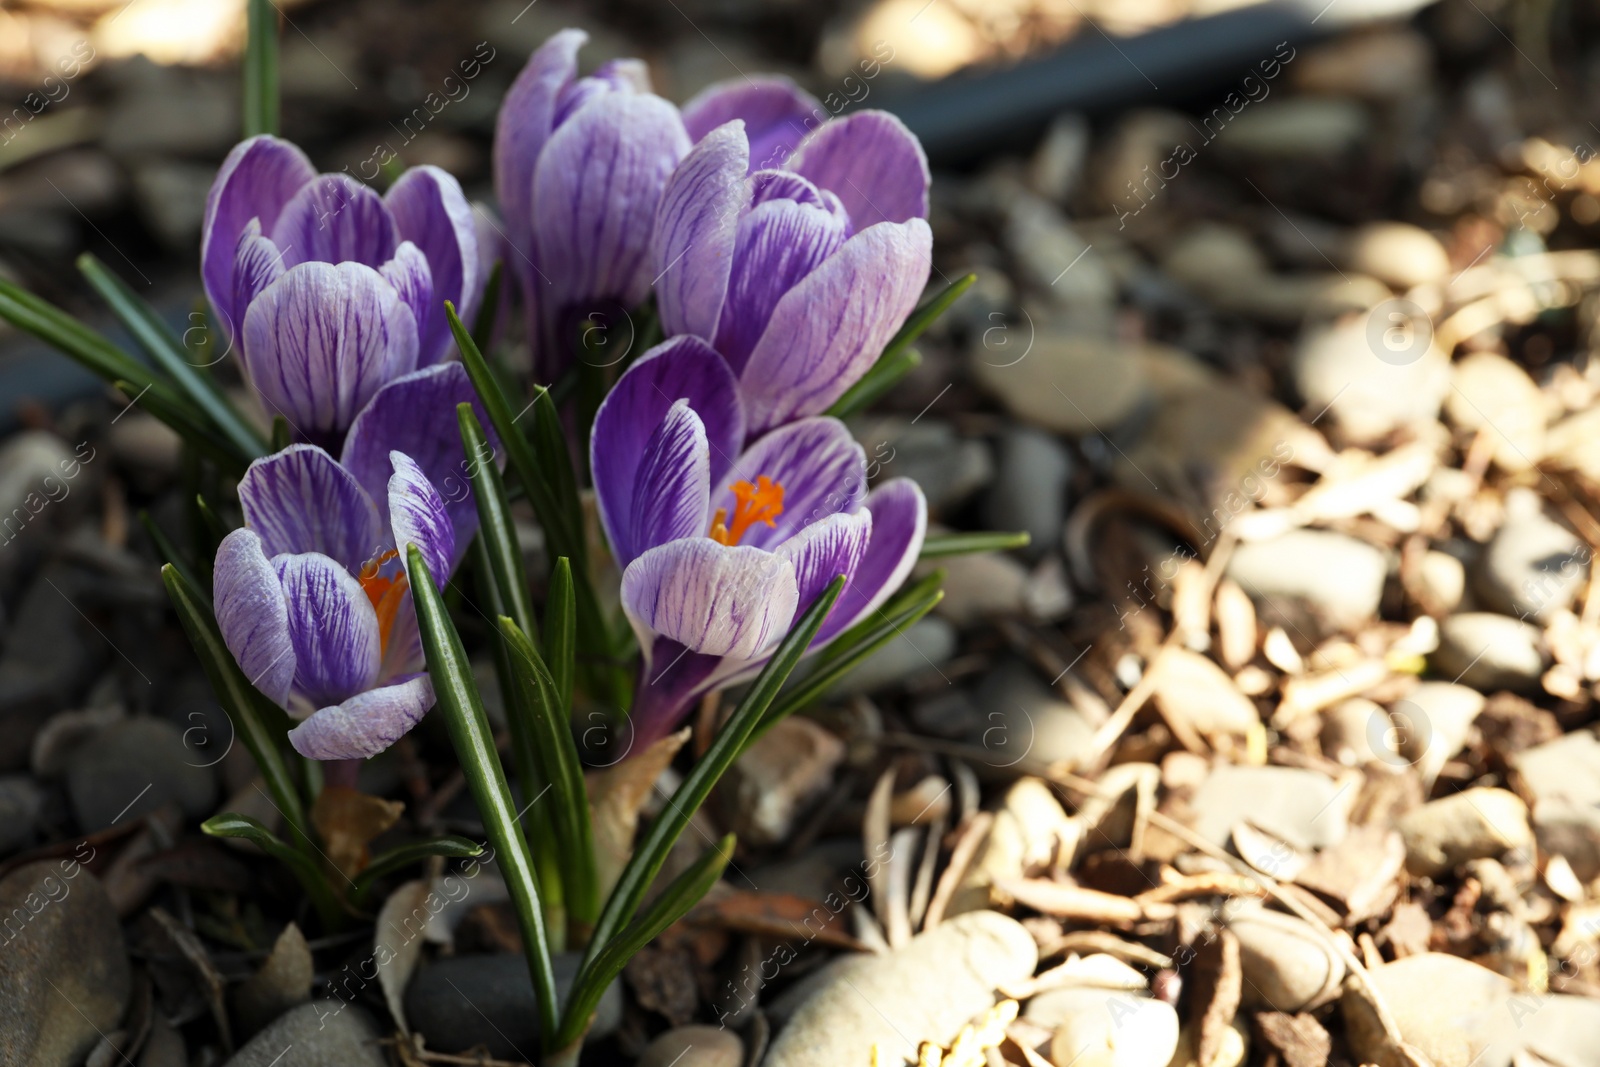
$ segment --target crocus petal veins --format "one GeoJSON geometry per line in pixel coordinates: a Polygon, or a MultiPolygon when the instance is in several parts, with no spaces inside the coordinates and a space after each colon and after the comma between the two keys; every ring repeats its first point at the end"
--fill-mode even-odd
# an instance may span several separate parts
{"type": "Polygon", "coordinates": [[[759,475],[755,486],[747,481],[739,481],[729,487],[736,501],[731,524],[728,520],[726,507],[717,509],[709,534],[712,540],[724,545],[736,545],[752,525],[759,522],[776,529],[776,520],[783,512],[784,487],[764,475],[759,475]]]}

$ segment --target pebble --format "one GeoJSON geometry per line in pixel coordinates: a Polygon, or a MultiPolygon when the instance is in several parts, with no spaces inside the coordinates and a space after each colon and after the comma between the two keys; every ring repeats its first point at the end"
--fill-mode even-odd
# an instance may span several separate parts
{"type": "Polygon", "coordinates": [[[1002,240],[1016,264],[1015,275],[1020,284],[1040,294],[1059,318],[1073,323],[1076,328],[1107,334],[1112,327],[1117,289],[1116,281],[1104,257],[1085,241],[1052,204],[1021,189],[1007,200],[1002,240]]]}
{"type": "Polygon", "coordinates": [[[1500,689],[1525,690],[1535,687],[1544,668],[1541,632],[1531,624],[1508,616],[1487,612],[1469,612],[1450,616],[1440,624],[1440,645],[1433,657],[1433,666],[1438,673],[1481,691],[1490,692],[1500,689]]]}
{"type": "Polygon", "coordinates": [[[1030,161],[1027,174],[1028,182],[1033,191],[1057,204],[1066,204],[1076,189],[1083,175],[1091,142],[1089,125],[1084,115],[1076,112],[1067,112],[1059,115],[1053,120],[1030,161]]]}
{"type": "Polygon", "coordinates": [[[1569,607],[1587,582],[1591,553],[1585,544],[1566,528],[1537,511],[1527,515],[1510,518],[1499,529],[1482,554],[1474,571],[1474,588],[1485,606],[1503,614],[1540,622],[1569,607]]]}
{"type": "MultiPolygon", "coordinates": [[[[486,1045],[491,1056],[502,1059],[517,1057],[532,1062],[539,1045],[538,1011],[526,961],[521,955],[460,955],[437,959],[422,967],[406,988],[404,1006],[413,1029],[425,1035],[430,1049],[446,1052],[463,1052],[478,1044],[486,1045]]],[[[586,1041],[602,1038],[614,1031],[622,1018],[621,984],[615,981],[602,997],[586,1041]]],[[[552,960],[559,996],[564,1000],[582,957],[576,953],[557,953],[552,960]]]]}
{"type": "Polygon", "coordinates": [[[1025,756],[1040,763],[1078,766],[1090,752],[1095,728],[1078,709],[1064,700],[1026,665],[1014,659],[1006,659],[979,684],[973,700],[983,717],[968,740],[986,751],[983,763],[996,768],[1015,767],[1025,756]]]}
{"type": "Polygon", "coordinates": [[[987,619],[1023,614],[1031,581],[1030,574],[1020,562],[1008,555],[987,552],[950,557],[938,562],[947,573],[943,584],[944,597],[934,611],[962,629],[970,628],[987,619]]]}
{"type": "Polygon", "coordinates": [[[0,778],[0,856],[33,843],[36,823],[43,809],[44,797],[39,785],[29,775],[7,775],[0,778]]]}
{"type": "Polygon", "coordinates": [[[1436,876],[1474,859],[1497,857],[1509,850],[1524,847],[1532,842],[1528,808],[1515,794],[1503,789],[1476,787],[1428,803],[1405,814],[1395,824],[1405,841],[1407,871],[1418,876],[1436,876]]]}
{"type": "Polygon", "coordinates": [[[1231,151],[1273,159],[1297,159],[1338,155],[1350,150],[1367,138],[1371,127],[1370,115],[1361,104],[1348,98],[1300,96],[1269,99],[1241,111],[1217,137],[1217,143],[1231,151]]]}
{"type": "Polygon", "coordinates": [[[17,535],[14,514],[20,508],[28,516],[40,514],[58,500],[71,493],[71,480],[63,475],[78,464],[71,450],[58,436],[43,430],[27,430],[10,437],[0,448],[0,515],[14,519],[0,534],[7,542],[17,535]]]}
{"type": "Polygon", "coordinates": [[[1523,369],[1511,360],[1496,353],[1484,351],[1470,354],[1453,366],[1453,387],[1445,400],[1445,412],[1456,426],[1475,431],[1487,428],[1494,461],[1505,470],[1519,472],[1531,469],[1544,454],[1546,417],[1544,399],[1538,387],[1523,369]]]}
{"type": "Polygon", "coordinates": [[[1050,1060],[1057,1067],[1166,1067],[1178,1046],[1180,1026],[1176,1010],[1166,1002],[1130,993],[1093,989],[1060,989],[1038,996],[1028,1007],[1028,1019],[1035,1021],[1045,1018],[1058,1018],[1050,1048],[1050,1060]],[[1047,1003],[1036,1009],[1041,1000],[1047,1003]]]}
{"type": "Polygon", "coordinates": [[[1171,647],[1161,657],[1153,700],[1166,718],[1186,719],[1192,727],[1208,737],[1223,735],[1242,735],[1261,722],[1255,703],[1242,693],[1229,675],[1207,656],[1179,647],[1171,647]]]}
{"type": "Polygon", "coordinates": [[[1323,712],[1323,725],[1320,737],[1323,754],[1347,766],[1362,766],[1375,762],[1397,767],[1404,762],[1398,751],[1396,730],[1388,712],[1373,701],[1358,697],[1343,701],[1323,712]]]}
{"type": "Polygon", "coordinates": [[[1405,308],[1391,304],[1380,304],[1370,313],[1333,325],[1310,325],[1302,334],[1292,354],[1290,368],[1295,388],[1320,425],[1330,425],[1354,445],[1373,444],[1399,429],[1423,425],[1436,419],[1450,387],[1450,359],[1420,328],[1406,332],[1405,308]],[[1392,313],[1403,316],[1397,320],[1388,318],[1392,313]]]}
{"type": "Polygon", "coordinates": [[[0,654],[0,770],[18,770],[27,765],[35,732],[52,713],[59,711],[90,675],[100,653],[83,642],[78,628],[82,620],[69,598],[77,589],[74,572],[54,566],[43,571],[23,597],[7,627],[3,650],[0,654]]]}
{"type": "Polygon", "coordinates": [[[1432,47],[1427,37],[1408,27],[1395,27],[1349,34],[1307,51],[1294,62],[1291,71],[1295,89],[1313,94],[1351,97],[1385,103],[1419,99],[1432,89],[1432,47]]]}
{"type": "Polygon", "coordinates": [[[1460,606],[1465,593],[1466,577],[1464,564],[1457,558],[1449,553],[1437,550],[1428,550],[1423,557],[1419,569],[1419,580],[1423,591],[1429,599],[1431,607],[1444,613],[1453,612],[1460,606]]]}
{"type": "Polygon", "coordinates": [[[1286,607],[1302,607],[1331,629],[1356,629],[1376,616],[1389,566],[1385,553],[1365,542],[1339,532],[1310,529],[1297,529],[1268,540],[1239,544],[1228,562],[1227,574],[1241,585],[1267,617],[1283,617],[1286,607]]]}
{"type": "Polygon", "coordinates": [[[773,1041],[764,1067],[838,1067],[842,1064],[869,1062],[874,1044],[879,1045],[886,1060],[915,1059],[917,1043],[927,1039],[946,1046],[963,1026],[995,1003],[995,988],[1030,977],[1037,963],[1037,947],[1031,935],[1017,921],[994,912],[978,911],[955,917],[916,937],[899,951],[855,963],[844,978],[830,971],[773,1041]]]}
{"type": "Polygon", "coordinates": [[[1019,356],[1016,339],[1009,339],[1005,348],[994,351],[983,345],[972,348],[970,365],[975,378],[1014,415],[1031,425],[1063,434],[1110,433],[1132,413],[1145,393],[1136,350],[1092,333],[1071,333],[1036,323],[1032,343],[1019,356]]]}
{"type": "Polygon", "coordinates": [[[149,718],[134,718],[110,725],[74,752],[67,761],[66,776],[69,797],[80,828],[89,833],[129,819],[136,819],[176,801],[190,819],[212,814],[216,795],[216,779],[213,769],[194,765],[201,762],[185,745],[181,730],[168,722],[149,718]]]}
{"type": "Polygon", "coordinates": [[[1600,806],[1577,804],[1560,796],[1537,801],[1532,808],[1532,820],[1540,851],[1547,855],[1564,857],[1578,878],[1586,883],[1600,876],[1600,806]]]}
{"type": "Polygon", "coordinates": [[[1446,682],[1433,681],[1422,683],[1391,707],[1390,714],[1400,754],[1406,761],[1415,765],[1425,782],[1432,782],[1448,759],[1460,751],[1467,741],[1472,724],[1485,705],[1485,698],[1480,692],[1467,686],[1446,682]]]}
{"type": "Polygon", "coordinates": [[[1523,1028],[1523,1048],[1539,1059],[1559,1067],[1600,1067],[1600,1043],[1596,1042],[1595,1035],[1600,1032],[1600,1000],[1591,997],[1562,994],[1551,994],[1543,996],[1522,995],[1511,1000],[1510,1014],[1523,1028]]]}
{"type": "Polygon", "coordinates": [[[1267,259],[1242,229],[1218,223],[1202,222],[1191,228],[1171,244],[1162,260],[1162,271],[1197,296],[1230,307],[1244,297],[1243,290],[1254,285],[1271,271],[1267,259]]]}
{"type": "Polygon", "coordinates": [[[667,1031],[652,1041],[637,1062],[636,1067],[740,1067],[744,1057],[744,1043],[737,1035],[727,1029],[704,1025],[690,1025],[667,1031]]]}
{"type": "Polygon", "coordinates": [[[289,1010],[256,1035],[225,1063],[223,1067],[386,1067],[388,1060],[377,1041],[384,1035],[363,1008],[337,1000],[317,1000],[289,1010]]]}
{"type": "MultiPolygon", "coordinates": [[[[1369,970],[1371,980],[1391,1013],[1401,1040],[1421,1053],[1433,1067],[1507,1067],[1517,1040],[1517,1029],[1509,1010],[1516,988],[1510,980],[1478,964],[1453,955],[1429,952],[1406,957],[1369,970]]],[[[1349,983],[1341,1002],[1346,1035],[1358,1063],[1396,1063],[1397,1055],[1387,1047],[1384,1031],[1356,983],[1349,983]]]]}
{"type": "Polygon", "coordinates": [[[921,619],[881,647],[878,652],[839,681],[834,691],[837,695],[852,695],[869,693],[899,682],[914,674],[942,664],[954,655],[957,645],[957,636],[954,627],[943,618],[928,616],[921,619]]]}
{"type": "Polygon", "coordinates": [[[884,477],[907,477],[916,481],[927,499],[930,511],[936,512],[959,506],[994,479],[994,463],[990,445],[982,439],[961,437],[951,424],[933,419],[916,421],[874,419],[858,425],[872,436],[861,439],[870,466],[880,466],[884,477]]]}
{"type": "Polygon", "coordinates": [[[1511,757],[1511,762],[1521,780],[1518,787],[1536,803],[1549,799],[1563,799],[1579,805],[1600,806],[1600,739],[1590,730],[1578,730],[1548,742],[1527,749],[1511,757]]]}
{"type": "Polygon", "coordinates": [[[309,947],[298,926],[291,922],[278,937],[269,956],[257,972],[231,991],[234,1014],[243,1035],[254,1034],[292,1007],[309,1001],[314,974],[314,963],[309,947]]]}
{"type": "Polygon", "coordinates": [[[1354,802],[1353,792],[1320,773],[1302,768],[1218,764],[1191,796],[1192,826],[1197,833],[1218,846],[1228,845],[1234,825],[1245,820],[1299,849],[1319,849],[1339,842],[1348,830],[1348,802],[1354,802]]]}
{"type": "Polygon", "coordinates": [[[1309,1009],[1335,994],[1344,977],[1345,965],[1313,927],[1297,917],[1253,906],[1237,913],[1228,924],[1239,940],[1241,966],[1244,979],[1243,1002],[1249,1006],[1291,1013],[1309,1009]]]}
{"type": "Polygon", "coordinates": [[[1371,276],[1400,291],[1441,279],[1450,272],[1450,258],[1443,245],[1428,231],[1410,224],[1391,221],[1375,221],[1357,228],[1348,238],[1344,258],[1346,268],[1371,276]]]}
{"type": "Polygon", "coordinates": [[[835,773],[846,754],[845,743],[829,731],[803,716],[792,716],[778,722],[738,757],[732,778],[733,824],[740,839],[759,846],[787,840],[797,817],[810,804],[833,786],[835,773]]]}
{"type": "Polygon", "coordinates": [[[1066,491],[1072,472],[1070,454],[1054,436],[1029,427],[1013,426],[1002,432],[998,441],[996,478],[984,498],[982,512],[987,527],[994,530],[1025,531],[1030,535],[1030,544],[1020,551],[1026,558],[1037,559],[1052,550],[1060,542],[1066,509],[1066,491]]]}
{"type": "Polygon", "coordinates": [[[73,858],[28,863],[0,879],[0,914],[6,917],[0,940],[0,1063],[31,1067],[67,1067],[78,1064],[103,1034],[119,1024],[130,992],[130,971],[124,940],[115,911],[101,883],[73,858]]]}

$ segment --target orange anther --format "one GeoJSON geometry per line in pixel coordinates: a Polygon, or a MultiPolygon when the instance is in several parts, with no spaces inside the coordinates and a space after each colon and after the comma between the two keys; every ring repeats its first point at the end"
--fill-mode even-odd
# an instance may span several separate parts
{"type": "Polygon", "coordinates": [[[784,487],[761,474],[754,485],[747,481],[735,482],[730,488],[736,501],[731,523],[724,508],[718,508],[708,536],[725,546],[737,544],[750,527],[758,522],[775,528],[775,520],[784,512],[784,487]]]}

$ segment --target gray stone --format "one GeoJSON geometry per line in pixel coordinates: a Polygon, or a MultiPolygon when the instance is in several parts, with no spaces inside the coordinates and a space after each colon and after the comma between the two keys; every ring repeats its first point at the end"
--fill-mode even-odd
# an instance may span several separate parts
{"type": "Polygon", "coordinates": [[[79,1063],[101,1036],[119,1024],[130,992],[129,964],[117,915],[100,882],[73,858],[29,863],[0,880],[0,1063],[12,1067],[66,1067],[79,1063]]]}
{"type": "Polygon", "coordinates": [[[1446,682],[1424,682],[1392,706],[1390,713],[1400,754],[1404,760],[1415,765],[1426,782],[1432,782],[1448,759],[1460,751],[1466,742],[1472,724],[1485,705],[1484,695],[1468,686],[1446,682]]]}
{"type": "Polygon", "coordinates": [[[226,1062],[225,1067],[386,1067],[388,1060],[378,1041],[383,1035],[369,1015],[360,1007],[337,1000],[317,1000],[291,1009],[254,1037],[226,1062]]]}
{"type": "Polygon", "coordinates": [[[957,638],[954,627],[942,618],[928,615],[889,641],[872,656],[840,680],[834,691],[841,696],[867,693],[897,683],[918,672],[935,668],[946,661],[956,652],[957,638]]]}
{"type": "Polygon", "coordinates": [[[162,720],[138,717],[110,725],[70,755],[66,773],[68,792],[80,829],[92,832],[128,819],[137,819],[175,801],[191,819],[211,814],[215,806],[216,775],[185,745],[181,730],[162,720]]]}
{"type": "Polygon", "coordinates": [[[1521,799],[1507,790],[1477,787],[1424,804],[1401,817],[1396,825],[1406,843],[1406,869],[1417,876],[1436,876],[1474,859],[1496,857],[1509,850],[1530,845],[1533,837],[1529,824],[1527,807],[1521,799]]]}
{"type": "Polygon", "coordinates": [[[996,987],[1031,976],[1037,963],[1037,948],[1031,935],[1017,921],[994,912],[980,911],[958,916],[917,937],[899,951],[854,963],[844,975],[831,966],[774,1041],[764,1067],[838,1067],[842,1064],[868,1062],[875,1043],[892,1063],[895,1057],[914,1059],[918,1041],[930,1040],[946,1046],[964,1024],[994,1004],[996,987]]]}
{"type": "Polygon", "coordinates": [[[1268,540],[1240,544],[1231,557],[1226,571],[1252,598],[1268,618],[1293,619],[1297,611],[1307,612],[1332,629],[1352,629],[1376,617],[1388,568],[1384,552],[1351,536],[1330,531],[1298,529],[1268,540]]]}
{"type": "Polygon", "coordinates": [[[1365,108],[1357,101],[1339,97],[1285,96],[1255,104],[1239,113],[1218,138],[1220,145],[1231,151],[1275,159],[1299,159],[1329,156],[1343,153],[1366,139],[1371,129],[1371,120],[1365,108]]]}
{"type": "Polygon", "coordinates": [[[1011,427],[1001,434],[998,444],[998,466],[997,477],[984,498],[983,517],[988,529],[1028,532],[1031,542],[1022,552],[1027,558],[1037,559],[1055,548],[1060,542],[1066,507],[1066,490],[1072,468],[1069,454],[1063,445],[1051,435],[1028,427],[1011,427]]]}
{"type": "Polygon", "coordinates": [[[199,239],[204,218],[204,205],[215,171],[205,167],[166,160],[155,160],[136,167],[133,172],[133,189],[140,208],[151,228],[169,248],[187,250],[199,239]]]}
{"type": "Polygon", "coordinates": [[[1489,543],[1475,567],[1474,587],[1486,607],[1504,614],[1542,622],[1570,606],[1587,581],[1590,552],[1585,544],[1566,528],[1537,512],[1526,516],[1508,519],[1489,543]]]}
{"type": "Polygon", "coordinates": [[[1500,689],[1527,690],[1537,685],[1545,664],[1540,630],[1530,624],[1508,616],[1486,612],[1469,612],[1450,616],[1440,625],[1440,645],[1433,657],[1433,666],[1439,674],[1484,692],[1500,689]]]}
{"type": "Polygon", "coordinates": [[[972,373],[982,386],[997,396],[1012,414],[1032,425],[1064,434],[1111,433],[1131,415],[1147,392],[1137,349],[1088,332],[1067,332],[1036,323],[1030,341],[1008,337],[1005,347],[996,349],[992,345],[974,346],[969,356],[972,373]]]}
{"type": "Polygon", "coordinates": [[[1293,916],[1257,907],[1243,909],[1230,919],[1229,926],[1239,940],[1244,1004],[1273,1011],[1295,1013],[1312,1007],[1335,995],[1346,971],[1343,963],[1311,925],[1293,916]]]}
{"type": "Polygon", "coordinates": [[[181,1033],[167,1021],[159,1011],[153,1015],[151,1031],[139,1058],[139,1067],[188,1067],[187,1049],[181,1033]]]}
{"type": "Polygon", "coordinates": [[[29,775],[9,775],[0,778],[0,855],[24,847],[32,842],[37,821],[43,806],[43,795],[38,785],[29,775]]]}
{"type": "Polygon", "coordinates": [[[1341,787],[1323,774],[1301,768],[1218,764],[1189,800],[1196,832],[1218,846],[1228,845],[1234,825],[1244,820],[1302,850],[1328,847],[1342,839],[1348,828],[1348,809],[1355,799],[1353,789],[1341,787]]]}
{"type": "Polygon", "coordinates": [[[1317,425],[1335,427],[1345,439],[1358,444],[1372,443],[1401,428],[1435,421],[1450,385],[1449,357],[1433,344],[1425,326],[1410,331],[1403,304],[1380,304],[1367,314],[1334,326],[1309,326],[1291,355],[1291,371],[1296,389],[1312,412],[1323,414],[1317,425]]]}
{"type": "Polygon", "coordinates": [[[732,800],[731,823],[741,839],[758,846],[787,840],[799,813],[834,786],[835,772],[847,753],[845,743],[823,727],[801,716],[792,716],[777,723],[744,751],[735,763],[727,792],[732,800]]]}
{"type": "Polygon", "coordinates": [[[308,945],[297,925],[290,923],[278,937],[269,956],[257,972],[231,991],[234,1014],[242,1035],[253,1034],[294,1006],[309,1001],[314,974],[314,962],[308,945]]]}
{"type": "MultiPolygon", "coordinates": [[[[525,958],[520,955],[461,955],[437,959],[422,967],[406,989],[404,1009],[413,1029],[425,1035],[430,1049],[446,1052],[463,1052],[476,1045],[486,1045],[493,1057],[504,1059],[518,1057],[533,1063],[539,1047],[539,1025],[537,1005],[525,958]]],[[[622,995],[620,983],[614,982],[602,997],[586,1040],[598,1039],[614,1031],[621,1019],[622,995]]],[[[552,958],[559,1000],[564,1001],[582,957],[576,953],[559,953],[552,958]]]]}
{"type": "MultiPolygon", "coordinates": [[[[1510,1013],[1515,987],[1510,980],[1473,962],[1451,955],[1430,952],[1407,957],[1369,970],[1370,977],[1393,1019],[1402,1041],[1418,1050],[1435,1067],[1507,1067],[1517,1042],[1517,1027],[1510,1013]]],[[[1384,1029],[1356,983],[1349,983],[1341,1002],[1346,1034],[1358,1062],[1397,1067],[1404,1061],[1386,1042],[1384,1029]]]]}
{"type": "Polygon", "coordinates": [[[637,1062],[636,1067],[741,1067],[744,1055],[744,1043],[738,1036],[729,1030],[706,1025],[692,1025],[669,1030],[653,1040],[637,1062]]]}
{"type": "Polygon", "coordinates": [[[1513,756],[1510,761],[1521,779],[1520,789],[1537,803],[1549,799],[1564,799],[1580,805],[1600,805],[1600,740],[1591,730],[1580,730],[1526,750],[1513,756]]]}
{"type": "Polygon", "coordinates": [[[958,506],[991,481],[994,473],[994,463],[990,446],[985,440],[960,437],[952,424],[930,418],[915,421],[877,418],[861,421],[859,429],[870,436],[860,439],[870,467],[880,467],[883,477],[909,477],[916,481],[926,496],[930,511],[937,512],[958,506]]]}
{"type": "Polygon", "coordinates": [[[1395,726],[1386,710],[1372,701],[1358,697],[1346,700],[1323,712],[1323,725],[1320,738],[1323,755],[1349,766],[1362,766],[1375,761],[1396,767],[1406,761],[1399,753],[1395,726]]]}
{"type": "Polygon", "coordinates": [[[1534,831],[1540,850],[1547,855],[1559,855],[1565,858],[1579,879],[1587,883],[1600,876],[1600,806],[1576,804],[1559,796],[1536,801],[1532,809],[1534,831]]]}
{"type": "Polygon", "coordinates": [[[979,553],[952,557],[939,561],[947,573],[943,585],[944,597],[936,609],[937,613],[962,628],[970,628],[985,619],[1023,614],[1031,581],[1029,573],[1015,558],[995,553],[979,553]]]}
{"type": "Polygon", "coordinates": [[[978,687],[974,702],[982,713],[982,720],[968,741],[985,749],[984,763],[997,768],[1015,767],[1024,757],[1042,764],[1062,763],[1077,767],[1091,751],[1095,727],[1075,707],[1063,700],[1024,664],[1014,659],[1007,659],[988,675],[978,687]]]}
{"type": "Polygon", "coordinates": [[[1171,1004],[1142,995],[1109,989],[1060,989],[1042,995],[1029,1004],[1029,1019],[1036,1021],[1045,1011],[1059,1018],[1051,1044],[1050,1057],[1055,1067],[1166,1067],[1178,1047],[1180,1026],[1177,1014],[1171,1004]],[[1038,1004],[1048,998],[1048,1003],[1041,1013],[1038,1004]]]}
{"type": "Polygon", "coordinates": [[[69,598],[78,591],[73,572],[53,566],[42,572],[25,593],[6,629],[4,648],[0,655],[0,770],[19,770],[27,765],[35,732],[50,714],[60,709],[92,674],[93,666],[105,653],[104,645],[86,645],[79,630],[83,620],[69,598]]]}

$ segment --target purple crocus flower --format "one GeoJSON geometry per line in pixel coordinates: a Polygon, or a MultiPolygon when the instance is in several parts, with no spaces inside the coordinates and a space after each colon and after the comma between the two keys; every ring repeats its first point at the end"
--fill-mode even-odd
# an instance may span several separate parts
{"type": "Polygon", "coordinates": [[[840,421],[826,417],[803,418],[757,437],[746,447],[747,414],[734,375],[723,357],[698,338],[681,335],[647,352],[623,374],[598,411],[591,441],[591,460],[600,515],[622,575],[621,600],[645,657],[632,713],[637,751],[672,730],[700,695],[758,671],[793,622],[839,574],[849,582],[815,640],[818,648],[880,605],[902,582],[919,554],[926,526],[926,502],[914,481],[896,478],[867,493],[864,452],[840,421]]]}
{"type": "Polygon", "coordinates": [[[656,217],[652,248],[658,306],[665,333],[699,335],[723,355],[738,379],[752,435],[824,410],[868,370],[914,307],[930,275],[932,239],[927,217],[929,170],[920,145],[899,120],[885,112],[867,110],[817,124],[815,101],[784,80],[769,79],[712,88],[685,107],[684,122],[697,143],[670,178],[656,217]]]}
{"type": "Polygon", "coordinates": [[[213,592],[217,619],[224,641],[255,688],[302,721],[289,735],[295,750],[312,759],[339,760],[372,756],[406,733],[435,702],[424,664],[406,565],[405,546],[416,543],[441,587],[464,554],[476,528],[476,513],[468,482],[470,471],[456,428],[456,403],[473,399],[471,383],[459,362],[412,373],[388,385],[355,419],[339,461],[317,445],[299,444],[253,462],[237,487],[246,525],[226,535],[215,559],[213,592]]]}
{"type": "Polygon", "coordinates": [[[641,61],[627,59],[605,62],[588,77],[576,77],[576,55],[588,34],[570,28],[557,33],[533,53],[504,100],[497,122],[494,152],[495,186],[512,251],[507,264],[519,279],[528,311],[536,372],[548,378],[566,367],[586,323],[603,324],[626,314],[646,299],[653,279],[649,251],[651,225],[667,178],[691,146],[676,107],[649,92],[649,76],[641,61]]]}
{"type": "Polygon", "coordinates": [[[337,449],[355,416],[384,385],[409,372],[450,358],[454,351],[443,304],[448,299],[470,320],[485,284],[471,210],[455,178],[435,166],[411,167],[383,196],[344,173],[318,174],[302,151],[287,141],[263,134],[237,144],[225,161],[208,195],[202,239],[202,272],[206,292],[224,337],[239,346],[246,375],[269,413],[284,415],[298,439],[337,449]]]}

